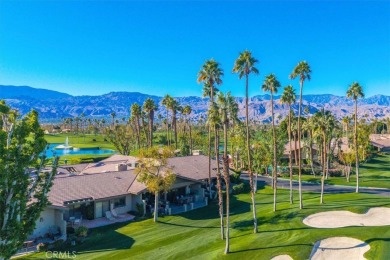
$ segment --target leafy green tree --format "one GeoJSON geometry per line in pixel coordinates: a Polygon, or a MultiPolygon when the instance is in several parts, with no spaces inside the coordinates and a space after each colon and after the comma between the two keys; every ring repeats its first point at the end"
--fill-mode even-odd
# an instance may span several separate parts
{"type": "Polygon", "coordinates": [[[47,195],[51,188],[53,179],[56,173],[58,158],[54,158],[52,170],[48,173],[42,173],[45,163],[45,156],[41,155],[45,150],[47,144],[44,138],[44,132],[41,128],[38,121],[38,112],[32,111],[21,119],[17,119],[17,113],[9,108],[4,101],[0,101],[0,259],[8,259],[18,251],[22,246],[28,235],[32,233],[35,227],[35,224],[41,213],[48,204],[47,195]]]}
{"type": "Polygon", "coordinates": [[[298,63],[298,64],[290,75],[290,79],[294,79],[299,76],[300,88],[300,96],[299,100],[298,117],[298,134],[297,132],[298,138],[298,148],[299,146],[298,158],[299,190],[300,209],[303,209],[302,190],[301,171],[302,173],[301,151],[301,125],[300,121],[301,117],[302,101],[302,94],[304,82],[306,79],[309,80],[311,79],[311,70],[309,65],[306,61],[302,61],[298,63]]]}
{"type": "MultiPolygon", "coordinates": [[[[198,73],[197,83],[204,83],[203,90],[203,97],[210,97],[209,106],[209,110],[213,106],[214,100],[214,96],[219,90],[215,87],[222,84],[222,77],[224,74],[223,70],[220,68],[220,64],[216,61],[214,59],[210,59],[205,62],[198,73]]],[[[208,157],[209,175],[209,179],[208,181],[210,190],[211,180],[211,140],[212,130],[209,124],[208,131],[208,157]]]]}
{"type": "Polygon", "coordinates": [[[246,83],[245,86],[245,103],[246,125],[246,148],[248,164],[248,169],[250,182],[251,192],[252,206],[254,226],[254,233],[258,233],[258,229],[256,213],[256,208],[254,182],[253,174],[252,169],[252,163],[250,141],[249,119],[248,104],[248,94],[249,74],[256,74],[254,75],[260,74],[258,70],[255,66],[258,60],[253,57],[251,52],[247,50],[243,51],[245,52],[240,53],[238,58],[236,60],[234,66],[232,70],[233,73],[237,73],[240,79],[245,76],[246,83]]]}
{"type": "Polygon", "coordinates": [[[134,143],[135,143],[137,138],[137,134],[133,129],[130,124],[126,124],[124,125],[116,125],[112,128],[107,127],[103,130],[103,134],[104,134],[106,139],[111,143],[112,143],[118,152],[123,155],[129,155],[132,151],[136,149],[136,147],[134,147],[134,143]]]}
{"type": "Polygon", "coordinates": [[[358,98],[364,98],[364,95],[362,87],[359,83],[355,82],[353,82],[349,87],[346,94],[348,98],[352,98],[353,99],[355,103],[354,124],[354,139],[356,166],[356,191],[358,194],[359,190],[359,160],[358,149],[359,151],[358,144],[358,128],[357,115],[358,109],[357,104],[358,98]]]}
{"type": "Polygon", "coordinates": [[[157,222],[158,218],[158,214],[159,194],[162,191],[167,192],[172,186],[175,182],[176,176],[173,172],[173,168],[169,166],[167,162],[169,157],[171,157],[174,155],[173,151],[169,148],[166,147],[162,148],[152,147],[145,150],[140,150],[140,156],[139,163],[135,171],[138,180],[146,185],[147,189],[155,195],[154,216],[154,222],[157,222]]]}
{"type": "Polygon", "coordinates": [[[274,200],[274,205],[273,210],[276,211],[277,188],[277,142],[276,138],[275,121],[274,108],[273,95],[277,93],[278,88],[280,87],[280,83],[279,82],[274,74],[271,74],[267,75],[264,82],[262,86],[263,91],[267,92],[269,91],[271,95],[271,108],[272,122],[273,144],[273,178],[274,200]]]}
{"type": "Polygon", "coordinates": [[[293,177],[292,158],[292,149],[291,130],[291,126],[292,110],[292,106],[296,101],[296,96],[294,88],[290,85],[284,88],[284,91],[281,97],[281,101],[283,104],[287,104],[289,106],[288,125],[288,131],[289,153],[289,160],[290,180],[290,202],[292,205],[293,201],[293,192],[292,181],[293,177]]]}

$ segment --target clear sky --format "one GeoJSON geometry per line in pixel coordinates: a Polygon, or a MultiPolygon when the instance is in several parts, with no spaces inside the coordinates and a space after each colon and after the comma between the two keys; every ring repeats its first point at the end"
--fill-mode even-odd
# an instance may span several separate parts
{"type": "Polygon", "coordinates": [[[220,63],[225,72],[223,87],[219,88],[224,91],[230,90],[236,96],[244,96],[244,82],[230,72],[239,52],[248,48],[259,61],[260,76],[250,78],[250,95],[265,94],[259,89],[266,74],[275,73],[283,86],[291,83],[298,88],[298,81],[289,81],[288,75],[300,60],[308,61],[312,69],[312,80],[305,85],[304,94],[330,93],[343,96],[350,82],[357,81],[364,87],[366,96],[381,94],[390,95],[390,1],[191,1],[30,1],[10,1],[0,0],[0,84],[23,85],[60,91],[75,95],[95,95],[116,91],[134,91],[158,95],[171,94],[175,96],[194,95],[200,96],[202,87],[196,81],[198,71],[205,60],[213,58],[220,63]]]}

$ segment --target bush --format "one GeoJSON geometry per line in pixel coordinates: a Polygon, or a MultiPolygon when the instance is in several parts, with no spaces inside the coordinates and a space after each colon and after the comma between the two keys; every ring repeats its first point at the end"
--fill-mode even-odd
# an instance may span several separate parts
{"type": "Polygon", "coordinates": [[[76,236],[81,237],[86,237],[88,233],[88,228],[84,226],[79,226],[81,227],[78,227],[75,231],[76,236]]]}
{"type": "Polygon", "coordinates": [[[136,203],[137,216],[138,215],[140,217],[144,216],[144,206],[142,204],[138,203],[136,203]]]}
{"type": "Polygon", "coordinates": [[[56,240],[53,245],[56,250],[59,250],[64,248],[65,244],[64,245],[64,240],[60,239],[58,240],[56,240]]]}
{"type": "Polygon", "coordinates": [[[67,227],[67,234],[74,234],[75,233],[75,229],[72,227],[67,227]]]}
{"type": "Polygon", "coordinates": [[[47,247],[47,244],[43,243],[39,243],[36,247],[36,248],[38,252],[42,252],[46,251],[47,247]]]}
{"type": "Polygon", "coordinates": [[[240,184],[242,182],[240,178],[241,174],[241,172],[234,172],[234,173],[230,175],[230,179],[231,183],[240,184]]]}
{"type": "Polygon", "coordinates": [[[235,195],[242,193],[247,192],[250,190],[249,184],[247,183],[241,183],[237,185],[234,185],[232,188],[234,196],[235,195]]]}

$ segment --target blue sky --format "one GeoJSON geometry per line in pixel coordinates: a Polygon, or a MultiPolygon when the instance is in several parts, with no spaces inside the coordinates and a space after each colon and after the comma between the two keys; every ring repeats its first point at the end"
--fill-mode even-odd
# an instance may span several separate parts
{"type": "Polygon", "coordinates": [[[390,1],[230,1],[147,1],[32,1],[26,2],[1,0],[0,5],[0,84],[23,85],[60,91],[76,95],[96,95],[114,91],[134,91],[158,95],[171,94],[175,96],[194,95],[200,96],[202,87],[196,81],[198,71],[205,60],[212,58],[220,62],[225,73],[222,91],[231,91],[233,95],[244,96],[244,82],[231,72],[235,60],[240,52],[248,48],[259,61],[260,76],[250,77],[250,95],[264,94],[260,87],[267,74],[274,72],[283,86],[290,84],[297,88],[299,81],[289,81],[288,75],[300,60],[308,61],[312,69],[312,80],[305,85],[304,94],[330,93],[343,96],[350,83],[357,81],[363,86],[367,97],[377,94],[390,94],[390,1]]]}

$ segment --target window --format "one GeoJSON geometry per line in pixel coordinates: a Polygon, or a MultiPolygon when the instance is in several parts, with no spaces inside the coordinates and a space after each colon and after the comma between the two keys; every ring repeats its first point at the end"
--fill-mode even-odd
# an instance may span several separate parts
{"type": "Polygon", "coordinates": [[[114,208],[122,207],[126,205],[126,197],[122,197],[120,198],[119,198],[111,200],[111,202],[114,206],[114,208]]]}

